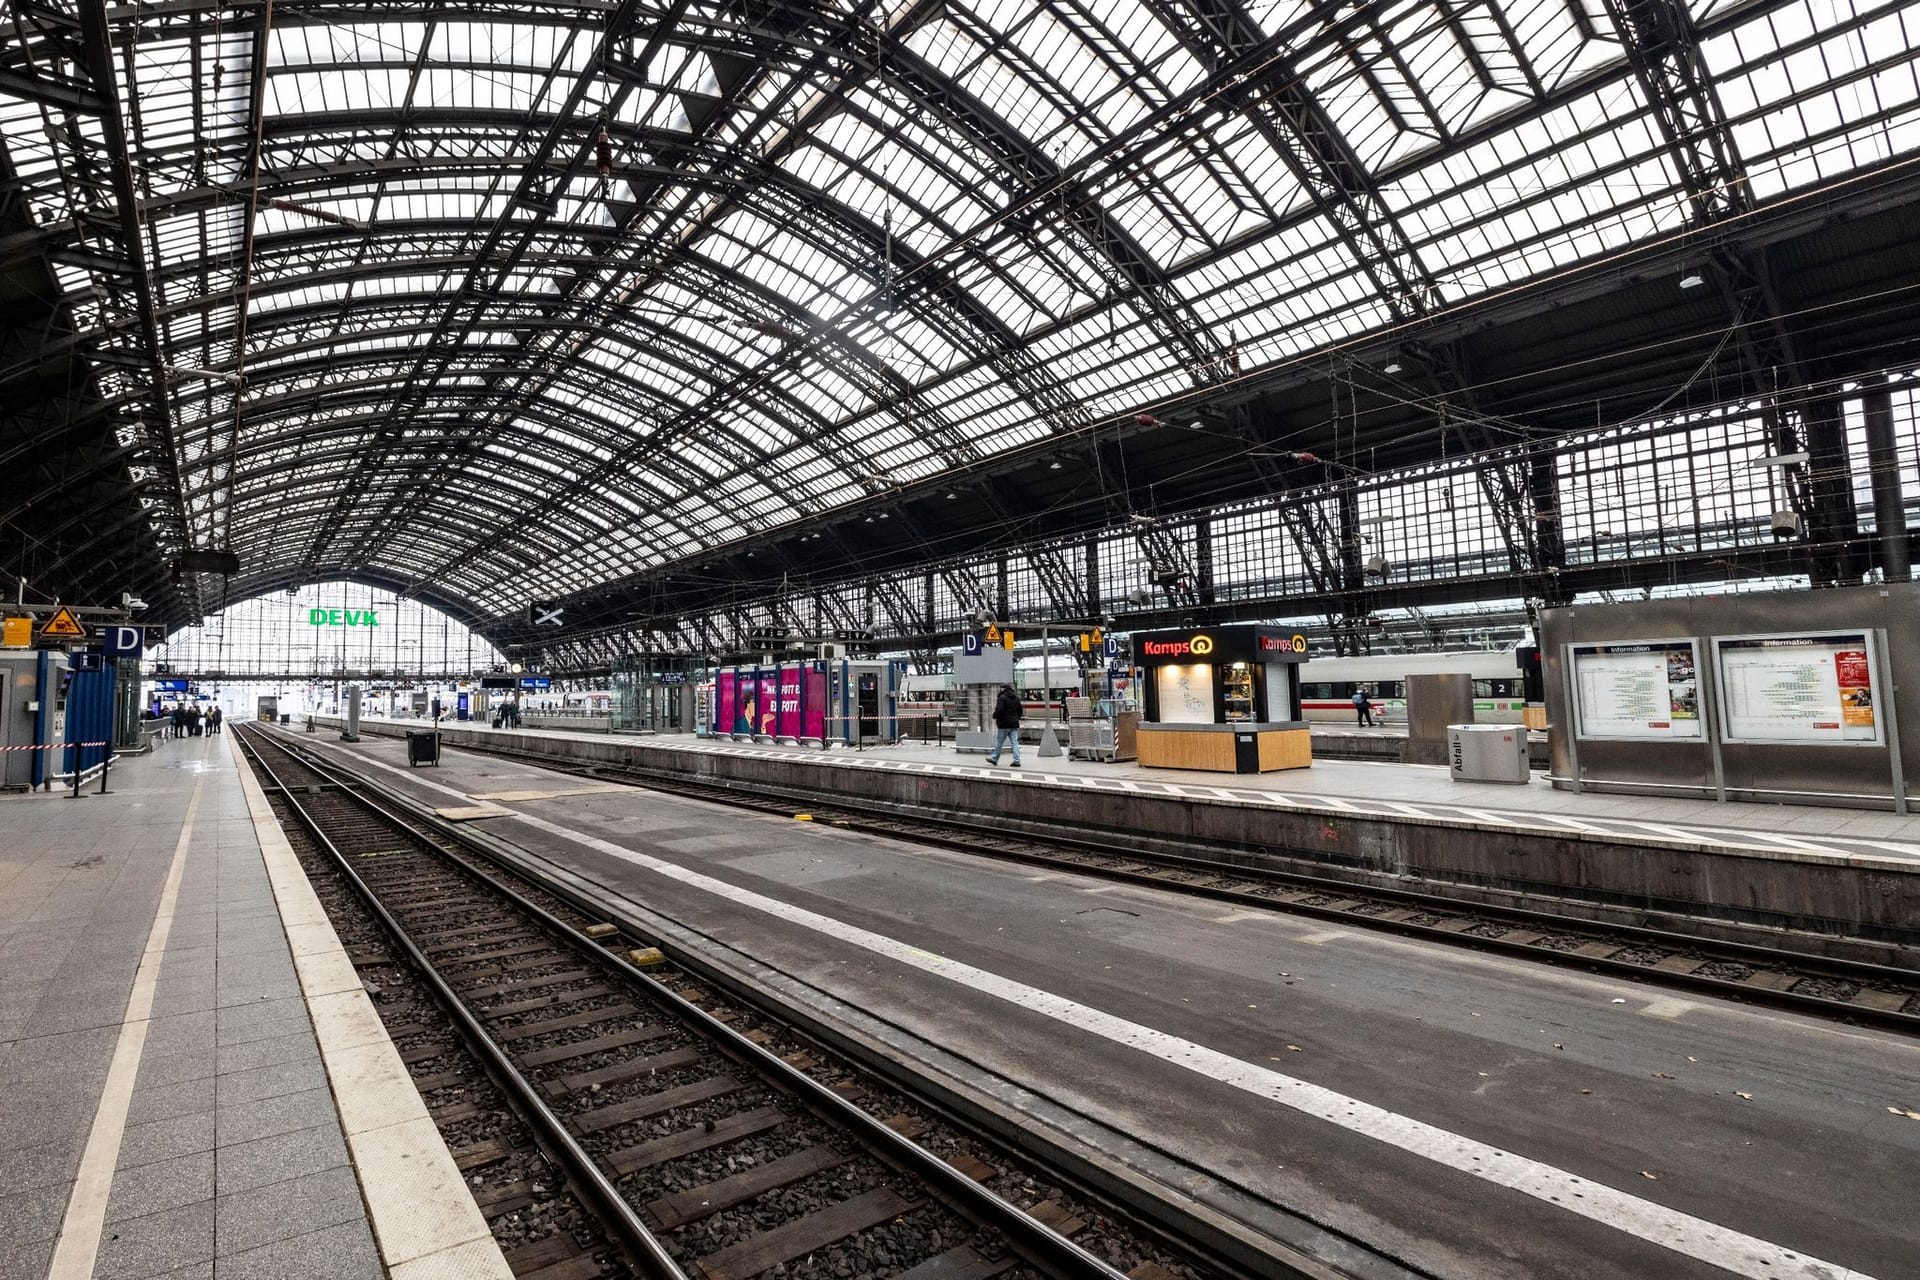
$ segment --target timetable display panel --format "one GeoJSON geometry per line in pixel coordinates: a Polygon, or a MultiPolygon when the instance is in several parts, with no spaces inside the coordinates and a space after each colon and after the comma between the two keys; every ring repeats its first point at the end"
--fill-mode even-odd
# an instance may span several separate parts
{"type": "Polygon", "coordinates": [[[1884,741],[1881,719],[1875,708],[1880,686],[1872,636],[1863,632],[1769,635],[1717,638],[1713,641],[1718,667],[1723,738],[1726,742],[1875,745],[1884,741]]]}
{"type": "Polygon", "coordinates": [[[1676,639],[1569,645],[1579,737],[1591,739],[1672,741],[1702,739],[1697,646],[1691,639],[1676,639]]]}

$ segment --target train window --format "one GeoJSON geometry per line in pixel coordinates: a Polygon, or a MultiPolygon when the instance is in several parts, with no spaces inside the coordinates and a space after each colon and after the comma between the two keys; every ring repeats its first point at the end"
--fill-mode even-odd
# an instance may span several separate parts
{"type": "Polygon", "coordinates": [[[1405,685],[1403,681],[1379,681],[1377,697],[1399,699],[1405,697],[1405,685]]]}
{"type": "Polygon", "coordinates": [[[1332,697],[1332,684],[1328,682],[1303,682],[1300,686],[1300,696],[1304,699],[1324,699],[1332,697]]]}

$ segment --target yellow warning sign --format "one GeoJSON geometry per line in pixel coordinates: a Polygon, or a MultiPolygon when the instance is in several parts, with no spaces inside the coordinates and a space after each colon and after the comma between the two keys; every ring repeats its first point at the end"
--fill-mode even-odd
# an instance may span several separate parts
{"type": "Polygon", "coordinates": [[[42,638],[84,639],[88,632],[66,606],[60,606],[52,617],[42,628],[41,632],[42,638]]]}
{"type": "Polygon", "coordinates": [[[984,636],[985,643],[992,644],[1000,642],[1001,637],[1000,630],[997,625],[990,625],[987,629],[984,636]]]}
{"type": "Polygon", "coordinates": [[[16,617],[10,616],[4,619],[4,630],[0,637],[0,646],[11,648],[31,648],[32,638],[33,618],[24,616],[16,617]]]}

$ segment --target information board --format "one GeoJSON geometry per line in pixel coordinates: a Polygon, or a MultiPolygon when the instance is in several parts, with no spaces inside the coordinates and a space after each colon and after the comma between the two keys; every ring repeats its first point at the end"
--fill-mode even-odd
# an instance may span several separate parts
{"type": "Polygon", "coordinates": [[[1822,743],[1878,744],[1883,737],[1875,710],[1875,664],[1868,634],[1856,632],[1809,635],[1773,635],[1715,638],[1723,714],[1723,737],[1727,742],[1822,743]]]}
{"type": "Polygon", "coordinates": [[[1696,648],[1692,640],[1656,640],[1611,644],[1570,646],[1579,737],[1598,739],[1668,740],[1699,739],[1702,735],[1696,648]]]}

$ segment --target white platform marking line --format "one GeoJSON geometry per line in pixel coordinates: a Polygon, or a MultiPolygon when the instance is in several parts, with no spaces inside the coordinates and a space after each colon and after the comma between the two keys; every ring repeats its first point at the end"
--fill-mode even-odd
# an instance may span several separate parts
{"type": "Polygon", "coordinates": [[[1558,814],[1537,814],[1532,816],[1533,822],[1551,823],[1582,832],[1593,832],[1599,829],[1588,822],[1558,814]]]}
{"type": "Polygon", "coordinates": [[[1354,803],[1338,797],[1324,796],[1312,796],[1307,798],[1308,803],[1314,805],[1322,805],[1350,812],[1355,811],[1356,807],[1354,803]]]}
{"type": "Polygon", "coordinates": [[[1620,1231],[1755,1280],[1794,1276],[1810,1280],[1871,1280],[1861,1273],[1797,1254],[1782,1247],[1423,1122],[997,975],[652,857],[538,817],[523,815],[523,821],[568,841],[584,845],[685,884],[943,978],[1172,1064],[1461,1172],[1509,1188],[1620,1231]]]}
{"type": "Polygon", "coordinates": [[[1610,824],[1620,826],[1638,828],[1666,839],[1687,842],[1700,842],[1702,838],[1699,832],[1690,832],[1675,827],[1652,823],[1629,820],[1609,819],[1610,824]]]}
{"type": "Polygon", "coordinates": [[[1909,859],[1920,858],[1920,845],[1905,844],[1855,837],[1839,837],[1848,844],[1886,851],[1909,859]]]}
{"type": "Polygon", "coordinates": [[[46,1280],[90,1280],[94,1269],[132,1095],[146,1041],[154,997],[173,923],[179,890],[206,777],[197,776],[143,955],[134,978],[110,1068],[63,1219],[61,1231],[46,1280]]]}
{"type": "Polygon", "coordinates": [[[1407,816],[1428,820],[1433,820],[1436,816],[1432,811],[1411,803],[1394,801],[1387,801],[1386,806],[1407,816]]]}
{"type": "Polygon", "coordinates": [[[1462,807],[1455,810],[1477,821],[1512,827],[1518,827],[1527,825],[1527,823],[1486,810],[1472,809],[1462,807]]]}
{"type": "Polygon", "coordinates": [[[1751,831],[1743,834],[1748,838],[1797,849],[1831,854],[1839,852],[1830,845],[1809,841],[1790,836],[1758,831],[1751,831]]]}

